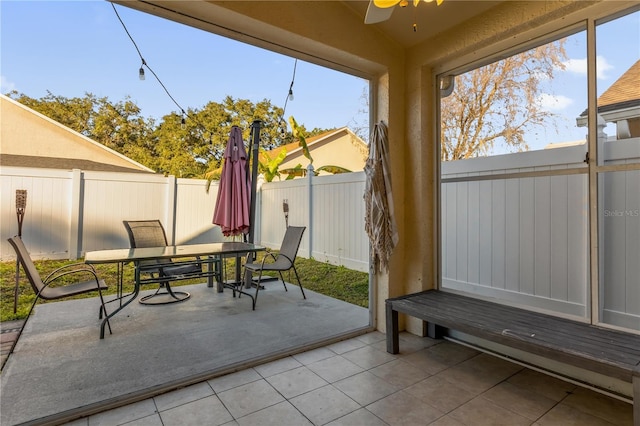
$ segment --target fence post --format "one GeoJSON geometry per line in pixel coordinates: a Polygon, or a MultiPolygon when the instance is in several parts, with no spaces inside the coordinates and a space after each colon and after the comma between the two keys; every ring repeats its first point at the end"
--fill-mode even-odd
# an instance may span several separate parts
{"type": "Polygon", "coordinates": [[[308,230],[307,234],[308,238],[308,258],[311,259],[312,258],[313,240],[313,201],[312,186],[313,184],[314,168],[312,164],[309,164],[306,169],[307,171],[307,184],[308,206],[308,230]]]}
{"type": "Polygon", "coordinates": [[[176,223],[177,197],[177,178],[173,175],[169,175],[167,178],[167,187],[166,210],[165,214],[166,218],[166,227],[168,243],[171,245],[175,245],[176,238],[175,233],[177,224],[176,223]]]}
{"type": "Polygon", "coordinates": [[[69,248],[68,252],[69,260],[75,260],[78,258],[81,247],[81,230],[83,226],[81,214],[84,197],[83,194],[83,172],[79,169],[73,169],[71,172],[71,206],[69,220],[68,224],[69,228],[68,240],[69,248]]]}

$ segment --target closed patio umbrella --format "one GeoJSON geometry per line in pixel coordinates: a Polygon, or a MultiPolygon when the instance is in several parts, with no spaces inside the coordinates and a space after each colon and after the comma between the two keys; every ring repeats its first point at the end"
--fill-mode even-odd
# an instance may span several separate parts
{"type": "Polygon", "coordinates": [[[239,127],[233,126],[225,149],[223,167],[213,218],[213,223],[221,227],[224,236],[233,236],[248,233],[250,225],[251,180],[248,174],[247,161],[247,155],[242,137],[242,132],[239,127]]]}
{"type": "Polygon", "coordinates": [[[369,145],[369,156],[365,165],[366,185],[364,198],[365,202],[365,229],[369,237],[371,250],[371,262],[374,273],[378,271],[387,271],[389,259],[398,241],[398,235],[394,215],[394,209],[391,184],[391,175],[388,163],[388,141],[386,125],[382,121],[374,126],[373,136],[369,145]]]}

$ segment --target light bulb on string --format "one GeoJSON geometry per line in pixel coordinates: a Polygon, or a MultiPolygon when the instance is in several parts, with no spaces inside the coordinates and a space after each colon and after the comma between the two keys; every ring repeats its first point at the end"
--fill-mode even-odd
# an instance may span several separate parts
{"type": "Polygon", "coordinates": [[[181,129],[183,129],[183,131],[186,127],[186,121],[184,117],[184,115],[181,120],[181,129]]]}
{"type": "Polygon", "coordinates": [[[294,100],[294,96],[292,88],[290,88],[288,96],[289,101],[293,101],[294,100]]]}
{"type": "Polygon", "coordinates": [[[139,70],[139,79],[141,80],[145,80],[145,73],[143,67],[141,66],[139,70]]]}

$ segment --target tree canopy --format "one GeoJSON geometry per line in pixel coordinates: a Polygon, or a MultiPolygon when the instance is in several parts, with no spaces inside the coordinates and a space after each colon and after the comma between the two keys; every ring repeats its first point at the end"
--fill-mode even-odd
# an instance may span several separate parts
{"type": "MultiPolygon", "coordinates": [[[[273,105],[266,99],[255,104],[248,100],[227,96],[220,103],[211,101],[201,108],[188,108],[185,113],[171,112],[157,121],[143,116],[140,108],[128,97],[121,101],[113,102],[106,97],[99,97],[87,92],[84,97],[69,98],[50,93],[37,100],[24,94],[12,91],[7,96],[96,141],[158,172],[183,177],[202,177],[221,166],[224,151],[232,126],[239,126],[243,131],[243,138],[248,144],[252,122],[261,120],[261,148],[270,149],[294,141],[294,136],[287,128],[282,109],[273,105]]],[[[316,128],[307,135],[314,135],[327,131],[316,128]]]]}
{"type": "Polygon", "coordinates": [[[565,68],[563,62],[566,58],[563,39],[509,57],[462,74],[455,77],[455,87],[451,95],[442,99],[441,106],[441,160],[446,161],[470,158],[490,154],[496,142],[503,142],[510,150],[523,151],[529,149],[524,136],[534,127],[550,124],[555,115],[543,108],[538,100],[544,82],[552,80],[556,70],[565,68]]]}

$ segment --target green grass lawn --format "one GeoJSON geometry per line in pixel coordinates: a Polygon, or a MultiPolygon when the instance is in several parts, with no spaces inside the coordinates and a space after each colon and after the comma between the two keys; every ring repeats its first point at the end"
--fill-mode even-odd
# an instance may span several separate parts
{"type": "MultiPolygon", "coordinates": [[[[368,274],[329,264],[316,261],[312,259],[297,258],[296,265],[303,287],[362,307],[368,307],[368,274]]],[[[6,321],[25,318],[29,308],[33,302],[35,295],[22,270],[20,272],[18,306],[17,313],[13,314],[16,262],[1,262],[0,267],[0,321],[6,321]]],[[[116,294],[117,270],[115,264],[96,265],[96,270],[99,276],[104,279],[109,287],[107,294],[116,294]]],[[[65,265],[83,261],[53,260],[34,261],[40,274],[43,279],[53,270],[65,265]]],[[[130,291],[133,287],[134,274],[132,265],[127,265],[124,271],[124,291],[130,291]]],[[[228,259],[226,269],[228,279],[234,278],[233,260],[228,259]]],[[[179,281],[172,283],[172,287],[202,282],[203,279],[179,281]]],[[[285,281],[290,282],[296,282],[293,273],[285,272],[285,281]]],[[[156,284],[150,284],[144,288],[155,288],[156,284]]],[[[81,297],[94,297],[95,293],[91,293],[81,297]]],[[[48,303],[40,299],[38,303],[48,303]]]]}

